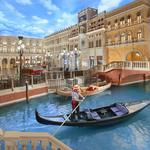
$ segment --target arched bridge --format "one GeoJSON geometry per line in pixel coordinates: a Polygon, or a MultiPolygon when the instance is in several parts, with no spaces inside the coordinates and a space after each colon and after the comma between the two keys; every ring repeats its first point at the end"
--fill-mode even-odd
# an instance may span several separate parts
{"type": "Polygon", "coordinates": [[[134,82],[138,82],[148,80],[150,79],[150,61],[116,61],[117,62],[112,62],[106,65],[100,66],[96,66],[93,68],[92,69],[92,73],[93,77],[95,75],[99,77],[107,80],[111,82],[112,82],[112,84],[120,85],[134,83],[134,82]]]}

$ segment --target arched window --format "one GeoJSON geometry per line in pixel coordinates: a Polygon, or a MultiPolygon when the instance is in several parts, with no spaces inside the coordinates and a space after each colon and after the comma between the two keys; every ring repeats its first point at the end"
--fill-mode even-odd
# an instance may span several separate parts
{"type": "Polygon", "coordinates": [[[142,39],[142,30],[140,29],[137,34],[137,39],[140,40],[142,39]]]}
{"type": "Polygon", "coordinates": [[[123,26],[125,25],[125,20],[123,16],[120,20],[120,25],[123,26]]]}
{"type": "Polygon", "coordinates": [[[142,21],[142,17],[141,12],[137,12],[137,23],[141,23],[142,21]]]}
{"type": "Polygon", "coordinates": [[[15,48],[13,47],[11,47],[11,52],[15,52],[15,48]]]}
{"type": "Polygon", "coordinates": [[[3,58],[2,61],[2,68],[5,69],[7,68],[8,61],[7,58],[3,58]]]}
{"type": "Polygon", "coordinates": [[[94,45],[93,41],[90,41],[89,44],[89,48],[93,48],[94,46],[94,45]]]}
{"type": "Polygon", "coordinates": [[[112,23],[108,22],[108,30],[111,30],[111,24],[112,23]]]}
{"type": "Polygon", "coordinates": [[[15,58],[11,58],[10,61],[10,68],[14,68],[16,63],[15,58]]]}
{"type": "Polygon", "coordinates": [[[101,39],[97,40],[96,41],[96,47],[101,47],[101,39]]]}
{"type": "Polygon", "coordinates": [[[7,47],[5,46],[3,46],[3,52],[7,52],[7,47]]]}
{"type": "Polygon", "coordinates": [[[121,37],[121,43],[125,43],[126,41],[126,37],[125,33],[122,33],[120,39],[121,37]]]}
{"type": "Polygon", "coordinates": [[[111,41],[112,42],[110,38],[108,40],[108,45],[111,45],[111,41]]]}
{"type": "Polygon", "coordinates": [[[131,42],[132,40],[132,36],[131,32],[128,32],[127,38],[128,42],[131,42]]]}
{"type": "Polygon", "coordinates": [[[131,15],[128,15],[127,20],[127,24],[130,25],[131,25],[132,21],[131,19],[131,15]]]}
{"type": "Polygon", "coordinates": [[[119,41],[119,35],[117,33],[115,36],[115,43],[118,43],[119,41]]]}
{"type": "Polygon", "coordinates": [[[115,23],[115,29],[119,28],[118,27],[118,20],[116,19],[114,23],[115,23]]]}

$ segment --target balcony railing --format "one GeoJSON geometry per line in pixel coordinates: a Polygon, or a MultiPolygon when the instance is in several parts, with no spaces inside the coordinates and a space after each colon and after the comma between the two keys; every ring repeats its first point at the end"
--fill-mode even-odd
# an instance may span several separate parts
{"type": "Polygon", "coordinates": [[[150,71],[150,61],[115,61],[113,62],[112,62],[106,65],[102,65],[96,66],[93,68],[92,68],[95,73],[99,71],[104,72],[105,72],[115,69],[121,69],[134,70],[149,71],[150,71]]]}
{"type": "Polygon", "coordinates": [[[113,42],[115,41],[110,42],[106,42],[106,46],[111,46],[125,44],[133,44],[137,42],[143,42],[147,41],[143,38],[139,39],[131,40],[126,40],[122,42],[121,41],[113,42]]]}
{"type": "Polygon", "coordinates": [[[138,22],[137,20],[133,21],[130,23],[126,22],[126,23],[122,25],[118,24],[117,27],[114,25],[110,27],[112,28],[108,28],[106,29],[108,32],[119,29],[132,26],[137,25],[141,23],[145,23],[143,22],[147,23],[149,22],[145,19],[144,21],[144,19],[138,22]]]}
{"type": "Polygon", "coordinates": [[[51,135],[47,133],[39,132],[40,133],[30,132],[24,132],[8,131],[4,131],[0,129],[0,150],[15,150],[20,149],[24,150],[28,148],[28,149],[33,150],[35,150],[38,146],[38,149],[44,150],[48,149],[55,150],[73,150],[62,142],[51,135]]]}

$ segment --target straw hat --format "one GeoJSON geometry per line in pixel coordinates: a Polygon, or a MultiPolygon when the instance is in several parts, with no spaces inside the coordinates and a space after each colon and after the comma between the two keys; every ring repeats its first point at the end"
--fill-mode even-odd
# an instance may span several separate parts
{"type": "Polygon", "coordinates": [[[74,85],[73,87],[73,91],[74,91],[77,92],[75,91],[79,92],[80,90],[80,86],[78,85],[74,85]]]}
{"type": "Polygon", "coordinates": [[[78,85],[74,85],[73,88],[80,88],[80,86],[78,85]]]}

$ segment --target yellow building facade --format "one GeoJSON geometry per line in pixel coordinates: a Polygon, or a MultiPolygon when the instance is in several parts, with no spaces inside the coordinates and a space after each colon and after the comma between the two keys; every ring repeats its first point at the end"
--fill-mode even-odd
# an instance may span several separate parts
{"type": "Polygon", "coordinates": [[[150,60],[150,1],[148,0],[136,0],[136,1],[114,10],[106,14],[106,53],[107,63],[109,63],[113,61],[139,61],[150,60]]]}
{"type": "Polygon", "coordinates": [[[150,60],[150,0],[135,0],[133,2],[109,12],[98,13],[97,9],[92,8],[88,8],[79,12],[78,15],[78,24],[75,25],[68,28],[55,33],[45,38],[46,44],[46,50],[58,55],[60,53],[64,50],[71,51],[75,48],[81,50],[80,62],[81,68],[90,68],[91,59],[93,61],[93,65],[96,65],[100,63],[104,64],[109,63],[113,61],[133,61],[150,60]]]}

